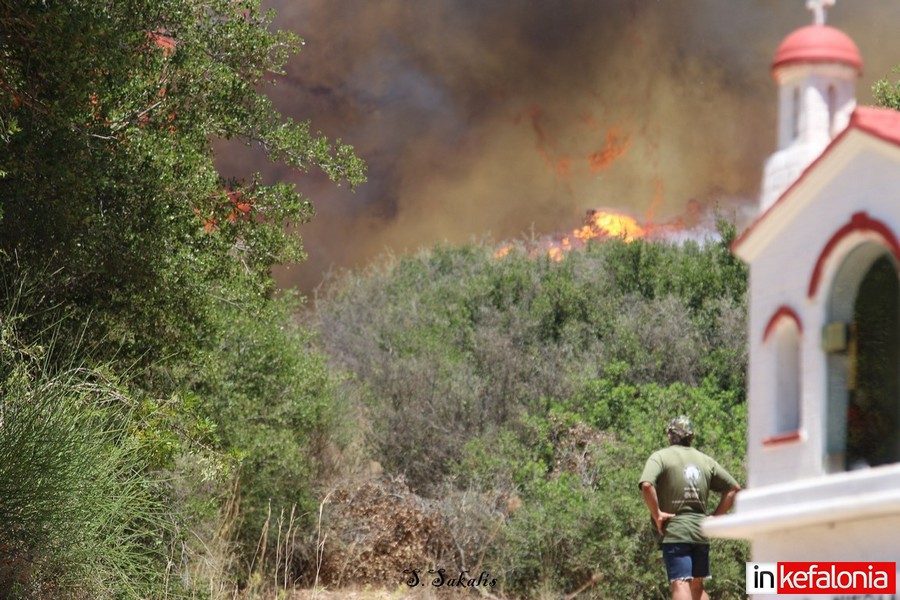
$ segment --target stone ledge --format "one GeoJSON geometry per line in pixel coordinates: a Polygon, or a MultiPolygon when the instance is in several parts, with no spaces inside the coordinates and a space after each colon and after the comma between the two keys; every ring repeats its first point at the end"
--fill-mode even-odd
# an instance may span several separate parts
{"type": "Polygon", "coordinates": [[[711,537],[752,539],[758,535],[804,527],[900,514],[900,464],[836,474],[742,491],[738,494],[735,512],[704,522],[704,533],[711,537]]]}

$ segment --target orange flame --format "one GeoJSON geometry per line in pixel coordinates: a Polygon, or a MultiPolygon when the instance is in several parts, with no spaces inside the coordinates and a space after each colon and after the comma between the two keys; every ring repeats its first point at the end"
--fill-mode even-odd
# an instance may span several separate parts
{"type": "MultiPolygon", "coordinates": [[[[685,224],[681,219],[665,224],[640,223],[630,215],[610,210],[592,209],[587,211],[583,225],[560,237],[546,238],[532,246],[527,252],[531,257],[546,256],[551,260],[558,262],[562,260],[571,249],[583,247],[590,239],[603,240],[615,238],[629,243],[641,238],[652,236],[667,235],[685,229],[685,224]]],[[[508,255],[515,247],[511,244],[505,244],[495,251],[494,257],[499,259],[508,255]]]]}
{"type": "Polygon", "coordinates": [[[547,248],[547,256],[552,260],[558,262],[562,260],[567,252],[573,248],[583,246],[588,240],[597,239],[619,238],[626,242],[631,242],[638,238],[643,237],[648,234],[648,229],[639,225],[637,221],[629,215],[615,212],[592,209],[587,212],[584,221],[584,225],[563,236],[558,242],[551,242],[547,248]]]}
{"type": "Polygon", "coordinates": [[[627,214],[595,210],[589,210],[585,218],[585,224],[571,233],[576,237],[584,242],[590,239],[605,237],[621,237],[626,243],[647,235],[647,229],[640,226],[634,218],[627,214]]]}
{"type": "MultiPolygon", "coordinates": [[[[581,163],[575,163],[572,158],[566,155],[564,149],[565,143],[561,143],[555,134],[551,123],[549,123],[545,111],[539,106],[531,106],[514,116],[514,123],[518,125],[529,121],[534,134],[538,152],[550,173],[555,174],[558,179],[566,179],[572,171],[573,165],[577,168],[581,163]]],[[[606,169],[629,150],[631,143],[630,135],[617,126],[606,130],[605,144],[600,148],[587,154],[586,161],[590,173],[597,173],[606,169]]],[[[581,120],[591,129],[595,129],[600,125],[592,116],[588,115],[581,120]]]]}
{"type": "Polygon", "coordinates": [[[630,140],[629,136],[624,134],[615,127],[607,131],[606,143],[604,147],[599,150],[588,155],[587,159],[591,172],[594,173],[604,170],[614,161],[624,155],[630,146],[630,140]]]}

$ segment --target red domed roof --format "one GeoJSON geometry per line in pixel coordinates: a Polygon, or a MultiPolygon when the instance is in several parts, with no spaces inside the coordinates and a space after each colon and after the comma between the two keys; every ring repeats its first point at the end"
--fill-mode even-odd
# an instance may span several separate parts
{"type": "Polygon", "coordinates": [[[860,53],[856,45],[846,34],[839,30],[825,25],[809,25],[796,30],[787,36],[779,46],[772,64],[773,70],[788,64],[805,63],[838,62],[855,67],[858,71],[862,72],[862,62],[860,53]]]}

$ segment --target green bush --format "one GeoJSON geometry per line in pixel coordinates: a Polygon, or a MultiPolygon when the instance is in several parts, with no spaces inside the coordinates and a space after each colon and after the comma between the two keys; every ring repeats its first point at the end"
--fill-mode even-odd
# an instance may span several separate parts
{"type": "MultiPolygon", "coordinates": [[[[506,592],[524,598],[563,593],[593,581],[584,598],[663,598],[669,596],[661,559],[636,482],[647,456],[664,443],[663,424],[680,411],[693,415],[701,429],[697,442],[741,480],[745,445],[746,271],[727,249],[735,231],[722,222],[721,239],[680,245],[661,242],[612,240],[569,253],[558,263],[517,250],[497,259],[488,245],[442,246],[338,279],[318,300],[315,316],[322,346],[335,365],[355,375],[348,383],[364,398],[374,454],[389,472],[402,473],[418,493],[438,498],[470,493],[493,500],[499,525],[495,533],[456,540],[466,556],[479,556],[506,592]]],[[[746,544],[714,542],[714,579],[710,584],[717,597],[740,598],[746,544]]],[[[461,504],[447,509],[455,530],[463,530],[466,516],[483,525],[484,515],[471,516],[461,504]]]]}
{"type": "MultiPolygon", "coordinates": [[[[212,445],[224,458],[217,471],[205,473],[206,485],[202,485],[203,473],[193,474],[200,479],[183,492],[194,509],[194,518],[212,520],[224,500],[234,509],[227,537],[237,554],[240,569],[231,575],[246,578],[251,561],[257,570],[271,565],[259,565],[258,553],[274,558],[278,536],[267,538],[268,548],[258,548],[262,534],[283,513],[296,515],[296,529],[305,535],[315,521],[317,483],[329,467],[327,454],[336,450],[351,437],[354,424],[338,391],[339,379],[326,366],[324,356],[313,348],[313,336],[291,319],[295,304],[288,300],[240,309],[229,303],[218,305],[216,319],[223,324],[212,347],[201,355],[191,381],[189,397],[210,424],[212,445]],[[201,498],[221,500],[202,505],[201,498]]],[[[297,563],[289,565],[291,580],[301,577],[307,553],[297,552],[297,563]]],[[[208,531],[205,535],[220,535],[222,531],[208,531]]]]}
{"type": "Polygon", "coordinates": [[[514,251],[497,260],[489,246],[441,247],[375,267],[366,273],[345,275],[318,298],[315,319],[324,350],[338,367],[354,374],[374,428],[373,443],[385,468],[405,473],[413,489],[423,489],[456,458],[465,442],[524,414],[544,411],[547,398],[568,398],[579,391],[581,380],[623,370],[621,377],[629,382],[697,385],[710,377],[718,388],[733,390],[743,399],[745,362],[745,272],[727,252],[728,237],[702,245],[612,241],[591,245],[583,252],[570,252],[560,264],[514,251]]]}
{"type": "MultiPolygon", "coordinates": [[[[130,416],[136,403],[98,373],[76,369],[32,378],[27,360],[19,356],[16,365],[8,361],[0,386],[3,396],[0,414],[0,596],[16,598],[141,598],[162,596],[170,585],[169,543],[173,538],[174,524],[164,508],[162,482],[147,475],[147,450],[133,433],[136,424],[130,416]]],[[[17,361],[7,351],[5,359],[17,361]]]]}
{"type": "MultiPolygon", "coordinates": [[[[509,593],[530,598],[536,589],[570,591],[596,574],[603,575],[591,593],[597,597],[662,598],[668,594],[658,544],[637,486],[644,460],[664,443],[663,427],[669,415],[685,412],[694,415],[700,429],[696,446],[714,457],[741,480],[745,471],[742,462],[746,421],[744,407],[726,393],[704,386],[619,385],[607,380],[587,382],[591,397],[580,396],[577,405],[554,404],[545,417],[531,416],[492,437],[483,436],[469,443],[453,473],[460,484],[481,491],[501,488],[518,495],[523,508],[510,515],[497,540],[490,547],[485,560],[509,593]],[[609,406],[615,406],[615,421],[609,422],[609,406]]],[[[713,541],[714,580],[710,584],[720,597],[740,598],[747,551],[745,543],[713,541]]]]}

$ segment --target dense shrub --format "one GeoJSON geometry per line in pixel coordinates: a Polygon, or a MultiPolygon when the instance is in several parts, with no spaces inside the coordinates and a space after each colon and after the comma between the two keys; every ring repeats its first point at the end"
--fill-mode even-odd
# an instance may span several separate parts
{"type": "MultiPolygon", "coordinates": [[[[535,589],[571,590],[598,573],[603,579],[594,586],[598,597],[650,598],[665,594],[666,585],[656,539],[636,485],[645,459],[664,443],[663,427],[668,415],[684,412],[695,416],[700,429],[696,447],[713,455],[734,474],[743,475],[745,411],[732,395],[710,387],[708,383],[700,386],[646,384],[637,386],[602,379],[585,382],[586,391],[570,403],[555,403],[545,416],[532,416],[511,425],[495,436],[471,440],[453,472],[458,484],[481,491],[501,487],[520,495],[522,508],[510,516],[499,538],[488,548],[487,560],[508,592],[526,596],[535,589]]],[[[716,542],[714,548],[714,583],[710,584],[724,597],[733,592],[739,594],[746,548],[741,544],[716,542]]]]}
{"type": "Polygon", "coordinates": [[[414,488],[422,488],[447,469],[467,441],[525,414],[544,411],[548,399],[566,399],[577,392],[583,379],[611,374],[625,382],[697,385],[710,377],[716,387],[731,390],[743,400],[746,355],[744,333],[745,271],[726,250],[728,238],[706,244],[608,241],[570,254],[560,263],[515,252],[495,260],[490,246],[442,247],[378,266],[363,274],[347,274],[318,300],[315,316],[324,348],[336,365],[357,375],[356,384],[365,390],[375,431],[373,439],[386,468],[404,473],[414,488]]]}
{"type": "MultiPolygon", "coordinates": [[[[312,348],[312,335],[291,321],[294,303],[284,301],[240,311],[228,304],[220,305],[218,318],[229,325],[222,328],[215,345],[201,356],[189,394],[212,423],[214,446],[227,455],[218,472],[207,474],[207,479],[221,479],[221,484],[212,486],[213,494],[228,494],[230,502],[238,512],[234,519],[231,541],[235,543],[243,560],[244,574],[260,542],[260,537],[271,515],[294,512],[299,530],[312,527],[317,504],[316,481],[328,468],[328,452],[339,448],[349,435],[346,428],[353,424],[341,421],[348,407],[336,394],[337,378],[326,368],[323,355],[312,348]]],[[[266,555],[274,557],[277,540],[270,537],[266,555]]],[[[304,565],[298,563],[290,566],[295,579],[304,565]]],[[[202,490],[188,489],[194,503],[202,490]]]]}
{"type": "MultiPolygon", "coordinates": [[[[364,398],[373,451],[388,471],[403,474],[418,494],[443,501],[445,516],[458,532],[481,528],[482,535],[465,534],[455,541],[465,564],[488,567],[505,592],[527,597],[568,592],[585,585],[595,597],[666,598],[667,586],[656,542],[636,483],[647,456],[665,442],[662,430],[667,419],[680,411],[693,415],[701,431],[697,443],[742,479],[745,442],[745,270],[726,249],[735,231],[723,223],[719,240],[680,243],[610,240],[567,255],[560,263],[516,250],[498,259],[488,245],[439,246],[414,256],[384,262],[364,273],[345,274],[318,299],[315,317],[323,348],[335,365],[354,374],[345,384],[364,398]],[[486,499],[491,509],[478,511],[457,500],[467,494],[486,499]]],[[[712,588],[718,597],[740,597],[745,544],[716,542],[712,588]]]]}
{"type": "MultiPolygon", "coordinates": [[[[231,290],[242,302],[212,302],[205,345],[181,360],[142,369],[141,382],[163,377],[172,395],[160,397],[140,388],[134,380],[117,374],[123,365],[103,365],[84,347],[68,359],[64,358],[76,343],[71,339],[61,348],[35,343],[29,335],[40,300],[40,285],[14,287],[0,269],[0,281],[7,283],[0,326],[0,493],[0,576],[0,598],[17,591],[22,597],[176,597],[181,592],[227,598],[251,578],[278,572],[285,585],[310,578],[310,555],[303,547],[314,524],[319,480],[337,467],[342,445],[351,437],[354,425],[347,402],[335,393],[339,381],[313,346],[313,336],[294,321],[295,302],[253,300],[253,286],[231,290]],[[292,536],[289,541],[266,535],[282,515],[292,515],[292,536]]],[[[67,325],[45,336],[52,341],[73,325],[64,309],[42,313],[42,319],[67,325]]]]}

